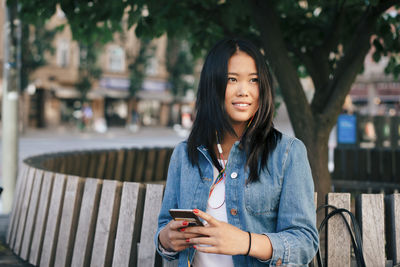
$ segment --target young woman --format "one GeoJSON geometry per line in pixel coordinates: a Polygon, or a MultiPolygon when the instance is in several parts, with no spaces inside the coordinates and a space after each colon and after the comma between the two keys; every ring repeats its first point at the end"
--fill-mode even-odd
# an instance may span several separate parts
{"type": "Polygon", "coordinates": [[[214,266],[304,266],[312,260],[318,247],[318,235],[315,224],[314,188],[305,146],[297,139],[282,134],[273,127],[274,107],[273,91],[269,74],[264,58],[258,49],[248,41],[233,39],[219,41],[210,51],[205,61],[201,75],[196,104],[196,116],[191,133],[187,141],[180,144],[176,147],[171,158],[166,187],[155,240],[159,254],[168,259],[179,259],[179,266],[209,267],[214,266]],[[169,215],[169,209],[191,209],[204,221],[205,226],[188,227],[188,221],[176,221],[169,215]]]}

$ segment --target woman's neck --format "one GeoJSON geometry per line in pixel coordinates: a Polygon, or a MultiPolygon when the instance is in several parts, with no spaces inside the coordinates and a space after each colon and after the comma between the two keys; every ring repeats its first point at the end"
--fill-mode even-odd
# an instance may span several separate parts
{"type": "MultiPolygon", "coordinates": [[[[223,153],[223,158],[227,161],[230,153],[230,151],[233,145],[236,141],[239,141],[244,131],[244,127],[234,127],[235,133],[236,131],[236,136],[230,133],[225,133],[221,141],[221,145],[223,153]]],[[[218,158],[221,156],[219,156],[219,152],[216,145],[215,147],[215,152],[218,158]]]]}

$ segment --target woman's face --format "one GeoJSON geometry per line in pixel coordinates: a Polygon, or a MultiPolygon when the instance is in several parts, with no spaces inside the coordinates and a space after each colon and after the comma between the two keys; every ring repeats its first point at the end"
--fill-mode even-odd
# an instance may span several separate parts
{"type": "Polygon", "coordinates": [[[228,60],[228,80],[225,95],[225,108],[232,124],[238,135],[238,130],[243,131],[247,123],[253,116],[258,109],[259,103],[259,90],[258,73],[254,59],[244,52],[238,51],[228,60]]]}

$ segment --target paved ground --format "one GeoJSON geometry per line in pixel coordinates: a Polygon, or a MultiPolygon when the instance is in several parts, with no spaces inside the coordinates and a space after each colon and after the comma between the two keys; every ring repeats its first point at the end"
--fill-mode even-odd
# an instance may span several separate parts
{"type": "Polygon", "coordinates": [[[7,230],[8,222],[8,215],[0,215],[0,266],[5,267],[15,267],[20,266],[18,267],[27,266],[33,266],[27,263],[26,263],[13,254],[6,244],[5,239],[7,230]]]}

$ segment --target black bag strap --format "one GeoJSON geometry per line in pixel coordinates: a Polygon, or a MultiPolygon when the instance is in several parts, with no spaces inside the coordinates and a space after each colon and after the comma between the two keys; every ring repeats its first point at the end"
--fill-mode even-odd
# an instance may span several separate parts
{"type": "MultiPolygon", "coordinates": [[[[353,213],[346,209],[342,208],[338,208],[332,205],[322,205],[316,210],[317,214],[320,210],[326,210],[333,209],[326,216],[321,223],[318,230],[319,234],[327,223],[329,219],[336,215],[340,215],[343,219],[345,223],[347,229],[351,237],[353,247],[355,256],[356,257],[357,267],[366,267],[366,266],[363,254],[362,238],[360,228],[357,222],[353,213]],[[346,219],[345,214],[348,214],[350,217],[350,222],[353,227],[351,227],[349,223],[346,219]]],[[[320,248],[318,248],[317,255],[317,262],[319,267],[323,267],[323,263],[320,251],[320,248]]]]}

